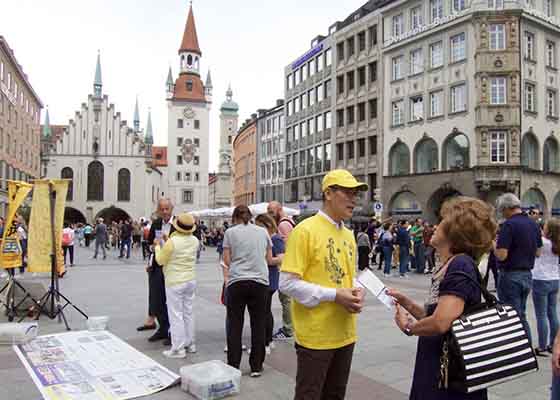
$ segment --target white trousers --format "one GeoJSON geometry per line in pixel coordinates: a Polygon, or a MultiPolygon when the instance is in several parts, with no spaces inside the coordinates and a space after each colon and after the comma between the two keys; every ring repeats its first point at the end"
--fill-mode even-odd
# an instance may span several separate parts
{"type": "Polygon", "coordinates": [[[166,287],[167,306],[171,333],[172,350],[180,350],[195,343],[194,328],[194,323],[193,304],[195,295],[196,281],[192,280],[179,285],[170,287],[166,287]]]}

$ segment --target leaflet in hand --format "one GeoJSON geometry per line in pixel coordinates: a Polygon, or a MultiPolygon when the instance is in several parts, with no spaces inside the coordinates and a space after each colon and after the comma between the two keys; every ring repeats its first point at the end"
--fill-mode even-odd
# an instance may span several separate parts
{"type": "Polygon", "coordinates": [[[357,281],[370,292],[377,297],[377,299],[389,309],[392,309],[394,306],[394,299],[387,294],[387,288],[379,278],[375,275],[370,270],[366,269],[358,274],[357,281]]]}

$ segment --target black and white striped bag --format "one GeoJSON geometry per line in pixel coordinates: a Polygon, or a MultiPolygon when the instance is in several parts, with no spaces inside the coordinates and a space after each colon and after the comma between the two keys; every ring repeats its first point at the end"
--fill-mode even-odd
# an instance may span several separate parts
{"type": "Polygon", "coordinates": [[[457,272],[453,274],[461,274],[477,284],[481,289],[485,302],[465,310],[462,316],[453,322],[452,326],[444,341],[441,358],[440,387],[466,393],[473,392],[515,379],[538,370],[538,364],[525,329],[518,314],[510,305],[498,303],[497,299],[468,274],[461,272],[457,272]]]}

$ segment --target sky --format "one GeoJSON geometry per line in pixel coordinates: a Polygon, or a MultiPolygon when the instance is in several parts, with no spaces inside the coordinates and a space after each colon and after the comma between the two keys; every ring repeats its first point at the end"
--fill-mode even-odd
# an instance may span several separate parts
{"type": "MultiPolygon", "coordinates": [[[[131,127],[136,96],[139,101],[141,125],[145,127],[148,112],[151,108],[155,145],[167,145],[167,105],[165,99],[165,83],[170,65],[177,78],[179,60],[178,53],[188,13],[189,0],[1,0],[0,33],[7,41],[44,105],[48,106],[51,124],[67,124],[92,91],[97,51],[101,53],[103,91],[131,127]]],[[[366,0],[291,0],[277,1],[237,0],[193,0],[193,8],[200,47],[202,51],[201,78],[205,82],[207,71],[211,70],[213,88],[213,103],[210,118],[210,171],[217,169],[219,138],[219,110],[229,83],[233,89],[233,98],[239,105],[240,124],[259,108],[272,108],[284,94],[284,67],[310,49],[311,40],[319,34],[326,35],[331,24],[345,18],[363,4],[366,0]]]]}

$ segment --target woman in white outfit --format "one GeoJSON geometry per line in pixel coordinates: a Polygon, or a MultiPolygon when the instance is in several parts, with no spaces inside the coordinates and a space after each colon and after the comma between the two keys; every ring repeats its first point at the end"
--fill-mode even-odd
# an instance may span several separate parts
{"type": "Polygon", "coordinates": [[[163,352],[166,357],[173,358],[185,358],[187,352],[192,353],[196,352],[194,330],[193,304],[196,286],[195,275],[196,254],[199,244],[198,239],[192,235],[196,227],[194,217],[186,212],[174,219],[173,224],[175,230],[168,239],[165,235],[162,240],[156,238],[154,242],[156,262],[162,266],[165,280],[165,288],[171,335],[171,349],[163,352]]]}

